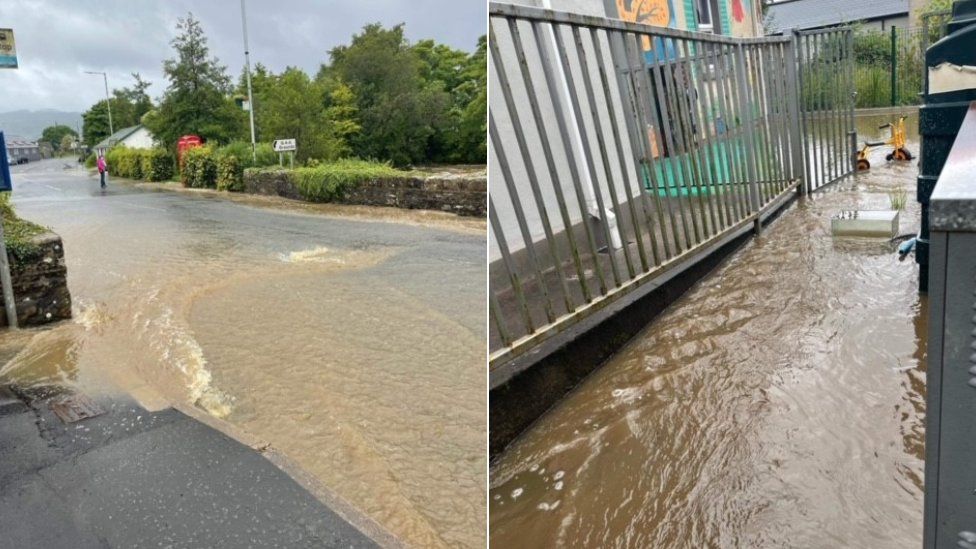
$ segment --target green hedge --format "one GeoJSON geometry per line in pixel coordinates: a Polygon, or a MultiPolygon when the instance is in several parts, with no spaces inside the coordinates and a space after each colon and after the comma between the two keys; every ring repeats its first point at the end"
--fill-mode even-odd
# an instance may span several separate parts
{"type": "Polygon", "coordinates": [[[216,167],[217,172],[216,189],[237,192],[243,191],[243,167],[241,162],[236,155],[229,154],[218,155],[216,167]]]}
{"type": "Polygon", "coordinates": [[[190,149],[183,153],[183,169],[181,173],[181,182],[184,187],[199,188],[216,188],[217,174],[216,160],[213,149],[209,146],[203,146],[190,149]]]}
{"type": "Polygon", "coordinates": [[[381,178],[394,178],[407,177],[407,173],[396,169],[388,164],[364,161],[357,159],[347,159],[311,167],[298,168],[289,171],[288,176],[305,200],[316,202],[331,202],[342,198],[349,188],[381,178]]]}
{"type": "Polygon", "coordinates": [[[17,216],[10,202],[10,192],[1,192],[0,197],[0,213],[2,213],[2,219],[5,241],[9,255],[15,268],[19,263],[30,260],[40,255],[40,249],[33,241],[34,236],[46,232],[46,228],[28,221],[24,220],[17,216]]]}
{"type": "Polygon", "coordinates": [[[137,180],[142,179],[150,181],[165,181],[172,177],[174,168],[174,161],[172,155],[164,149],[131,149],[120,145],[109,150],[106,154],[106,160],[109,172],[115,176],[137,180]]]}
{"type": "Polygon", "coordinates": [[[165,149],[156,148],[144,151],[141,159],[143,176],[146,180],[155,182],[168,180],[173,176],[175,161],[173,156],[165,149]]]}
{"type": "Polygon", "coordinates": [[[96,154],[93,152],[86,157],[85,164],[86,168],[95,168],[97,160],[96,154]]]}

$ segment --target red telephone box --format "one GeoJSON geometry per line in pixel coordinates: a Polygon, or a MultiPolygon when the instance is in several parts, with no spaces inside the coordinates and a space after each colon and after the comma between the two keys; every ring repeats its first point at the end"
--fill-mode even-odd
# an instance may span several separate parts
{"type": "Polygon", "coordinates": [[[196,135],[187,135],[182,137],[178,140],[177,147],[178,164],[182,172],[182,158],[185,151],[190,149],[202,146],[202,139],[196,135]]]}

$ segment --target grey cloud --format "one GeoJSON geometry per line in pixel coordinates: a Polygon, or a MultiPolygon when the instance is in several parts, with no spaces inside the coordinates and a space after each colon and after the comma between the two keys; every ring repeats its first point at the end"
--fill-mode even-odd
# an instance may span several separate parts
{"type": "MultiPolygon", "coordinates": [[[[84,74],[85,70],[107,71],[112,88],[131,85],[130,73],[137,72],[154,83],[150,91],[155,98],[166,87],[161,69],[162,61],[173,54],[169,42],[175,34],[176,21],[190,10],[200,20],[210,41],[211,52],[219,58],[235,79],[244,65],[239,0],[161,0],[147,1],[101,0],[79,1],[57,0],[0,0],[0,26],[14,28],[21,69],[0,71],[0,111],[47,108],[82,111],[105,95],[99,78],[84,74]]],[[[482,0],[277,0],[248,0],[247,9],[252,63],[260,62],[276,71],[292,64],[314,73],[334,46],[346,42],[367,23],[378,22],[388,25],[404,22],[410,41],[431,38],[468,52],[474,49],[478,37],[486,32],[486,2],[482,0]]]]}

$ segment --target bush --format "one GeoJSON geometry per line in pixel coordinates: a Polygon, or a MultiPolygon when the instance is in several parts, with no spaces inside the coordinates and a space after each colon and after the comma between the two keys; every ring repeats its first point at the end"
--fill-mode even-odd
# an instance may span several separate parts
{"type": "Polygon", "coordinates": [[[181,182],[184,187],[201,188],[216,188],[217,170],[213,149],[208,146],[203,146],[190,149],[184,152],[183,157],[183,169],[181,173],[181,182]]]}
{"type": "Polygon", "coordinates": [[[406,173],[392,167],[388,164],[364,161],[357,159],[348,159],[312,167],[297,168],[289,172],[289,178],[299,191],[304,199],[313,202],[329,202],[341,199],[350,188],[382,178],[397,178],[406,177],[406,173]]]}
{"type": "Polygon", "coordinates": [[[156,148],[145,151],[142,156],[142,170],[143,176],[146,180],[155,182],[168,180],[173,176],[175,161],[173,157],[167,150],[160,148],[156,148]]]}
{"type": "Polygon", "coordinates": [[[97,158],[96,153],[93,152],[87,156],[85,160],[85,164],[86,168],[95,168],[96,166],[97,158]]]}
{"type": "Polygon", "coordinates": [[[243,167],[241,162],[236,155],[229,154],[218,155],[216,164],[217,172],[216,189],[237,192],[243,191],[243,167]]]}
{"type": "Polygon", "coordinates": [[[10,192],[1,192],[0,197],[0,212],[2,216],[3,228],[8,254],[11,259],[12,267],[16,268],[21,263],[39,257],[40,249],[33,241],[34,236],[47,232],[46,228],[28,221],[24,220],[17,216],[10,202],[10,192]]]}
{"type": "Polygon", "coordinates": [[[131,149],[121,146],[117,146],[109,150],[106,154],[106,161],[108,166],[109,172],[116,176],[133,179],[141,179],[142,173],[141,150],[135,149],[131,149]]]}
{"type": "Polygon", "coordinates": [[[262,167],[276,165],[278,162],[278,153],[274,152],[273,147],[267,143],[259,143],[256,147],[256,163],[252,158],[251,143],[244,141],[235,141],[218,149],[217,154],[221,156],[230,155],[237,157],[241,165],[242,169],[253,167],[262,167]]]}

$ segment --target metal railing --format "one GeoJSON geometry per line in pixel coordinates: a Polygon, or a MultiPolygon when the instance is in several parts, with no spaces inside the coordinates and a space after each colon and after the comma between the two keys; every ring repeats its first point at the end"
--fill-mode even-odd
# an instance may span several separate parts
{"type": "Polygon", "coordinates": [[[672,271],[744,231],[761,229],[760,218],[788,201],[803,177],[805,155],[793,37],[735,38],[673,30],[608,19],[491,2],[489,39],[491,102],[489,117],[491,188],[489,216],[491,257],[489,302],[491,333],[491,368],[501,365],[609,306],[637,287],[659,283],[672,271]]]}
{"type": "Polygon", "coordinates": [[[815,190],[853,174],[856,169],[856,133],[854,128],[855,86],[853,30],[849,27],[834,27],[826,29],[796,32],[793,38],[797,59],[802,125],[807,154],[805,165],[805,185],[808,190],[815,190]]]}

